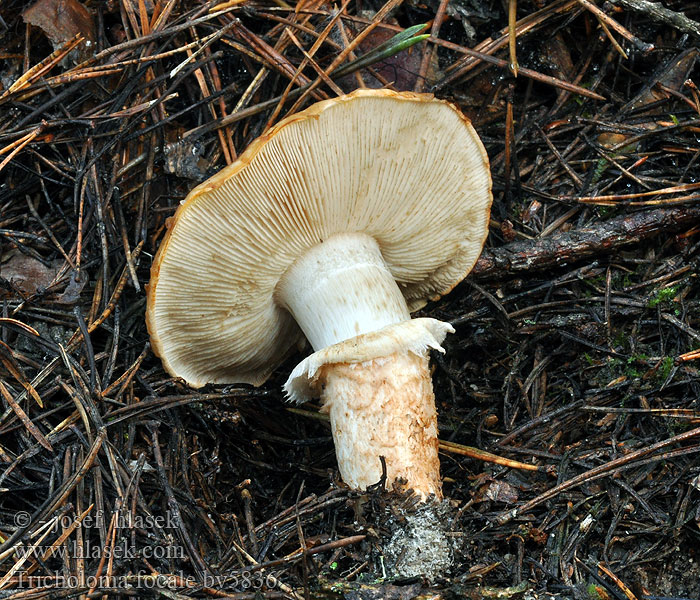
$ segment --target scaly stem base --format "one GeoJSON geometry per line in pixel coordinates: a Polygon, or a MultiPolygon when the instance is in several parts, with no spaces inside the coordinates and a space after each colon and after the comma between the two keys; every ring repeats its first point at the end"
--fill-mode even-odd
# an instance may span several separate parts
{"type": "Polygon", "coordinates": [[[381,456],[386,460],[386,487],[391,490],[400,479],[399,489],[412,489],[424,498],[432,494],[438,499],[442,498],[438,455],[437,418],[427,356],[405,351],[359,363],[339,363],[323,365],[319,380],[322,385],[322,398],[325,411],[329,412],[339,468],[343,480],[351,487],[364,489],[380,481],[382,474],[381,456]]]}

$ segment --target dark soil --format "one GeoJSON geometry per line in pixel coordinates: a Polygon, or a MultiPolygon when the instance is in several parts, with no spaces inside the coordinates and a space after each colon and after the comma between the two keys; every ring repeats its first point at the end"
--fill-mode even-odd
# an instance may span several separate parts
{"type": "Polygon", "coordinates": [[[230,3],[152,0],[41,1],[23,18],[24,2],[8,0],[0,8],[0,228],[2,316],[0,320],[0,595],[14,599],[87,597],[244,598],[518,598],[635,599],[700,597],[700,287],[700,91],[700,4],[689,0],[665,0],[660,13],[641,0],[520,0],[517,5],[517,79],[508,52],[508,1],[492,0],[350,2],[343,7],[316,0],[230,3]],[[412,508],[411,498],[347,491],[338,480],[330,430],[316,404],[290,407],[280,387],[303,353],[290,358],[260,389],[236,384],[193,390],[167,374],[151,351],[144,320],[149,269],[169,217],[190,189],[239,155],[270,123],[336,91],[306,61],[302,80],[289,84],[298,66],[312,47],[338,10],[342,15],[313,56],[325,70],[350,42],[359,57],[407,27],[429,22],[433,39],[336,80],[345,92],[361,84],[430,92],[454,102],[471,117],[490,155],[494,186],[491,234],[472,276],[420,314],[452,322],[457,330],[433,362],[440,423],[442,472],[457,565],[431,582],[419,577],[396,579],[386,569],[383,545],[412,508]],[[297,104],[299,84],[316,81],[315,91],[297,104]],[[358,44],[352,41],[376,19],[382,22],[358,44]]]}

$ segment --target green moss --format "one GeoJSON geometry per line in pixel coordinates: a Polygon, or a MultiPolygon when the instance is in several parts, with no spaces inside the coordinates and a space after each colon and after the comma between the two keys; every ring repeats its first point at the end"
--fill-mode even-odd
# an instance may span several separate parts
{"type": "Polygon", "coordinates": [[[674,365],[674,357],[668,356],[663,358],[660,366],[658,370],[658,378],[661,382],[665,381],[668,377],[674,365]]]}
{"type": "Polygon", "coordinates": [[[623,330],[619,330],[616,334],[613,340],[613,346],[621,348],[626,350],[629,346],[629,338],[627,333],[623,330]]]}
{"type": "Polygon", "coordinates": [[[659,305],[672,301],[674,297],[678,294],[679,286],[675,285],[670,287],[657,290],[653,297],[648,301],[648,306],[651,308],[655,308],[659,305]]]}
{"type": "Polygon", "coordinates": [[[639,369],[637,364],[646,366],[646,362],[648,361],[648,355],[641,353],[636,353],[628,358],[626,361],[626,365],[624,369],[624,373],[627,377],[634,378],[641,378],[646,371],[646,368],[639,369]]]}

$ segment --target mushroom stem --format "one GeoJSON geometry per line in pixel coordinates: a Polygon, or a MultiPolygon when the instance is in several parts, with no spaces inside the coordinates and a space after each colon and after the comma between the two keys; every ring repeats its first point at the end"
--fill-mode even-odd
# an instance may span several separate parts
{"type": "Polygon", "coordinates": [[[307,251],[290,266],[279,281],[275,291],[276,301],[291,313],[314,349],[318,350],[344,340],[410,319],[410,315],[404,298],[385,262],[377,243],[371,236],[360,233],[344,233],[334,235],[307,251]]]}
{"type": "Polygon", "coordinates": [[[437,419],[428,361],[428,347],[437,348],[451,326],[431,319],[411,320],[405,299],[385,263],[377,243],[371,236],[360,233],[344,233],[335,235],[302,254],[283,275],[275,291],[276,301],[290,311],[316,351],[296,368],[285,387],[292,400],[320,394],[330,418],[340,473],[344,481],[353,488],[364,489],[382,480],[382,456],[386,465],[386,486],[391,490],[399,480],[424,498],[429,496],[442,497],[439,472],[437,419]]]}
{"type": "Polygon", "coordinates": [[[322,390],[323,410],[329,412],[339,469],[343,480],[353,488],[364,489],[380,481],[382,474],[381,456],[385,459],[387,487],[391,488],[397,480],[403,480],[405,487],[411,488],[425,498],[432,493],[438,499],[442,498],[439,470],[437,417],[427,356],[401,351],[388,356],[359,363],[333,363],[323,366],[318,378],[322,390]]]}

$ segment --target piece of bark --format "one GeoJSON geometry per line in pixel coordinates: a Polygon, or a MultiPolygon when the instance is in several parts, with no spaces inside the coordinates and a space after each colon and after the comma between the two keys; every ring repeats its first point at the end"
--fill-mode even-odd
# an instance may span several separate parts
{"type": "Polygon", "coordinates": [[[652,2],[648,0],[610,0],[612,4],[620,6],[646,14],[651,18],[671,26],[683,32],[692,34],[700,38],[700,23],[689,18],[682,13],[671,10],[663,6],[662,2],[652,2]]]}
{"type": "Polygon", "coordinates": [[[664,208],[627,214],[584,228],[554,235],[544,238],[514,242],[498,248],[485,249],[482,253],[470,275],[476,279],[495,279],[553,267],[560,267],[593,257],[609,253],[625,246],[633,245],[663,233],[672,234],[694,225],[700,225],[700,207],[679,207],[675,208],[664,208]]]}

